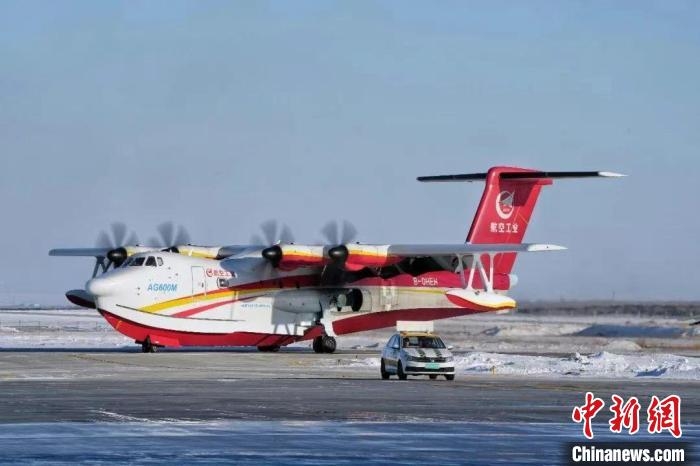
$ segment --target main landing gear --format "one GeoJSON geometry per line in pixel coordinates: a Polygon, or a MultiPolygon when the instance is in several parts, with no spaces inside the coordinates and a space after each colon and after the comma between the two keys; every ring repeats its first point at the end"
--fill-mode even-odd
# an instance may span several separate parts
{"type": "Polygon", "coordinates": [[[325,335],[314,338],[312,345],[314,352],[319,353],[333,353],[336,349],[336,342],[335,338],[325,335]]]}
{"type": "Polygon", "coordinates": [[[152,344],[150,337],[147,337],[142,343],[141,341],[142,351],[144,353],[155,353],[157,350],[157,346],[152,344]]]}
{"type": "Polygon", "coordinates": [[[268,346],[259,346],[257,347],[258,351],[263,352],[277,352],[281,349],[279,345],[270,345],[268,346]]]}

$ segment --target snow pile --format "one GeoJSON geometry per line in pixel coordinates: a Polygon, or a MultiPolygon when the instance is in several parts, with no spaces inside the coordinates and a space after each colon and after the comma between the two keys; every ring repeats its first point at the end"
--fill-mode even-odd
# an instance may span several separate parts
{"type": "Polygon", "coordinates": [[[544,322],[518,322],[517,324],[507,325],[502,324],[493,326],[482,331],[482,334],[486,336],[512,337],[549,336],[555,336],[575,334],[584,330],[588,326],[584,324],[574,323],[544,322]]]}
{"type": "Polygon", "coordinates": [[[488,373],[506,375],[548,376],[552,377],[565,376],[601,377],[608,378],[653,377],[700,380],[700,358],[686,357],[668,354],[648,354],[626,355],[615,354],[604,351],[588,356],[577,353],[567,358],[475,352],[457,358],[456,363],[459,372],[468,373],[488,373]]]}

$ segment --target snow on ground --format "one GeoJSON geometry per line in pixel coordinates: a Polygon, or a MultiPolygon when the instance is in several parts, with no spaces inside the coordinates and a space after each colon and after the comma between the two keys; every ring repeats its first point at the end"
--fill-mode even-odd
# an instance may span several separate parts
{"type": "Polygon", "coordinates": [[[466,373],[486,373],[510,375],[549,376],[578,376],[602,378],[654,377],[680,379],[700,380],[700,358],[679,356],[670,354],[637,354],[633,355],[615,354],[604,351],[588,355],[575,354],[569,357],[553,357],[475,352],[457,358],[456,364],[459,371],[466,373]]]}
{"type": "MultiPolygon", "coordinates": [[[[436,329],[447,343],[454,346],[458,374],[491,374],[559,377],[563,376],[602,377],[645,377],[700,380],[699,326],[689,326],[686,322],[670,319],[632,319],[628,316],[556,316],[548,317],[513,314],[500,315],[479,315],[436,322],[436,329]]],[[[133,341],[113,330],[97,312],[90,310],[19,310],[0,310],[0,348],[41,348],[99,349],[134,348],[133,341]]],[[[339,348],[346,351],[354,349],[374,353],[366,356],[344,357],[319,360],[319,364],[330,367],[375,370],[379,365],[379,355],[393,328],[338,337],[339,348]]],[[[308,347],[310,342],[302,342],[291,346],[308,347]]]]}
{"type": "MultiPolygon", "coordinates": [[[[558,354],[589,353],[604,351],[619,353],[646,352],[680,353],[700,357],[700,325],[691,325],[687,319],[629,315],[598,315],[586,314],[545,316],[514,313],[504,314],[487,313],[436,321],[435,330],[448,345],[452,345],[456,350],[539,354],[544,355],[558,354]]],[[[341,349],[366,349],[382,347],[394,330],[384,329],[344,336],[337,341],[341,349]]]]}
{"type": "MultiPolygon", "coordinates": [[[[669,354],[647,354],[627,355],[601,352],[590,355],[583,355],[576,353],[568,357],[556,357],[475,352],[464,355],[455,355],[456,374],[483,374],[550,377],[580,376],[594,378],[624,378],[641,377],[675,379],[700,380],[700,358],[686,357],[669,354]]],[[[379,368],[381,358],[357,356],[351,359],[343,358],[322,360],[318,362],[326,367],[345,368],[379,368]]]]}
{"type": "Polygon", "coordinates": [[[22,310],[0,310],[0,348],[88,348],[92,349],[107,348],[116,348],[135,345],[132,340],[117,332],[94,310],[59,310],[43,309],[30,311],[22,310]]]}

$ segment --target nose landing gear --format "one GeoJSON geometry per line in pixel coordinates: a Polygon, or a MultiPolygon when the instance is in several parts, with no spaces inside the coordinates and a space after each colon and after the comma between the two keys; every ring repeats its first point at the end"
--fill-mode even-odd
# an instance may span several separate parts
{"type": "Polygon", "coordinates": [[[335,338],[327,335],[315,337],[312,343],[312,347],[315,353],[333,353],[336,349],[337,346],[335,338]]]}

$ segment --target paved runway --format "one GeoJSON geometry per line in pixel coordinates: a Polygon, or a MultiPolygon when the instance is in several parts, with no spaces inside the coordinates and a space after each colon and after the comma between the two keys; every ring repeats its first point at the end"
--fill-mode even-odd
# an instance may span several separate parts
{"type": "Polygon", "coordinates": [[[699,382],[655,379],[591,380],[572,377],[556,379],[511,377],[495,375],[458,375],[455,381],[418,379],[382,381],[375,367],[344,367],[344,362],[356,358],[356,351],[327,355],[290,351],[273,354],[240,351],[222,352],[167,352],[152,354],[128,352],[0,351],[0,423],[131,420],[135,421],[244,419],[250,420],[453,421],[551,422],[569,423],[572,407],[583,402],[584,393],[588,390],[609,401],[611,393],[638,397],[644,406],[651,395],[665,396],[674,392],[683,398],[682,423],[700,424],[699,382]]]}

